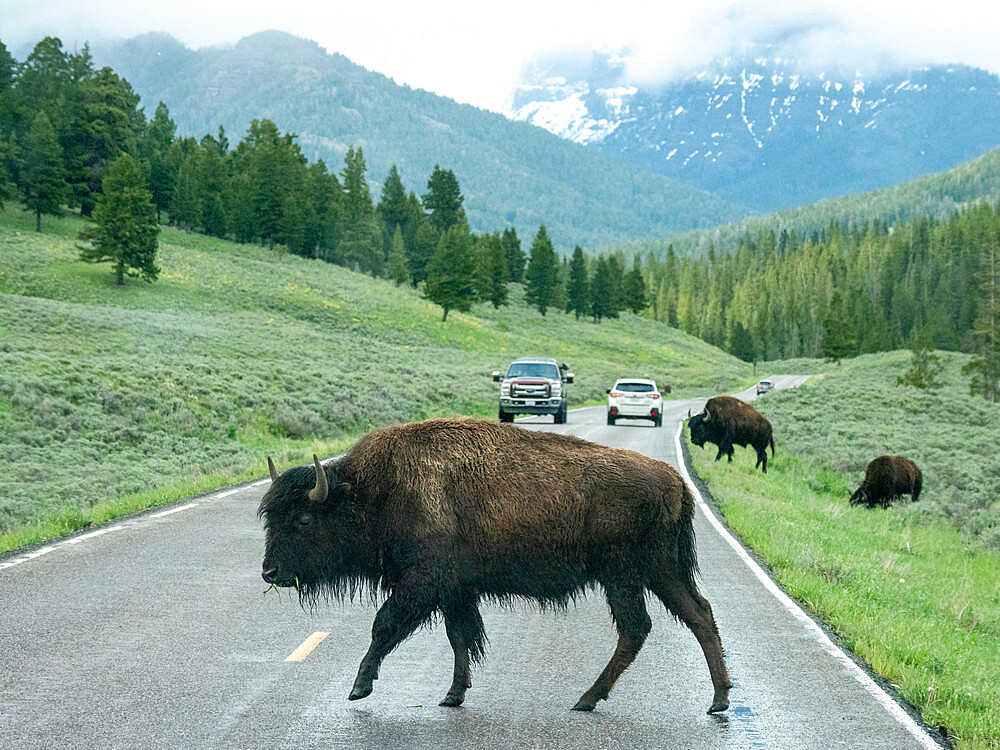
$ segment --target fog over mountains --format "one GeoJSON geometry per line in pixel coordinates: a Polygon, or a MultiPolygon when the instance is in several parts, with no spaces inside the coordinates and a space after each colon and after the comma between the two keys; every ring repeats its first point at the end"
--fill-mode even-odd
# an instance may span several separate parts
{"type": "Polygon", "coordinates": [[[609,52],[551,55],[529,64],[508,109],[509,117],[539,125],[560,136],[654,171],[695,185],[761,212],[790,207],[824,198],[889,186],[928,173],[944,170],[979,155],[1000,143],[1000,77],[965,65],[935,66],[891,72],[868,73],[837,65],[825,70],[781,56],[776,47],[760,45],[744,55],[720,59],[664,84],[641,85],[629,80],[627,57],[609,52]]]}

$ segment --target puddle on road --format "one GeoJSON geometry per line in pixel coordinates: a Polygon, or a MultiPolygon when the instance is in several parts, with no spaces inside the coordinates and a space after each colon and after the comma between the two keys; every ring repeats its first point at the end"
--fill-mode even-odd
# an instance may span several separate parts
{"type": "Polygon", "coordinates": [[[733,691],[738,695],[730,697],[730,707],[726,712],[715,716],[720,725],[724,726],[729,730],[735,730],[733,747],[747,747],[753,750],[767,750],[769,746],[761,727],[757,713],[739,698],[739,685],[734,682],[733,691]]]}

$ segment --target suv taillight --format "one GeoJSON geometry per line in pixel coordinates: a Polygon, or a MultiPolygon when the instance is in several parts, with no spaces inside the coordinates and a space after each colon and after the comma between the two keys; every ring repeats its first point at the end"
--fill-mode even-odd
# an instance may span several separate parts
{"type": "Polygon", "coordinates": [[[651,399],[656,400],[660,398],[660,394],[659,393],[654,391],[655,392],[648,393],[647,392],[646,397],[651,399]]]}
{"type": "Polygon", "coordinates": [[[619,398],[623,396],[624,394],[623,392],[615,390],[612,390],[609,395],[613,398],[619,398]]]}

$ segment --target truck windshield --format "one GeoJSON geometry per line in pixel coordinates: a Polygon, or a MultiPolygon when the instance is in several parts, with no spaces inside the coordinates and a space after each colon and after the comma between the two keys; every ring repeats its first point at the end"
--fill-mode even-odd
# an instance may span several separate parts
{"type": "Polygon", "coordinates": [[[553,380],[560,380],[560,374],[556,365],[545,363],[513,363],[510,367],[506,376],[508,378],[523,377],[534,377],[545,378],[553,380]]]}
{"type": "Polygon", "coordinates": [[[615,386],[615,389],[623,392],[646,392],[655,390],[653,385],[649,383],[621,382],[615,386]]]}

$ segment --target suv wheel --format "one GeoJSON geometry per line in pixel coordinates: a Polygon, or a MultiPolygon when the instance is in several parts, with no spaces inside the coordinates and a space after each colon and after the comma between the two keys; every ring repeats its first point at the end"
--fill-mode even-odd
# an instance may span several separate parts
{"type": "Polygon", "coordinates": [[[609,413],[607,417],[607,424],[610,426],[614,426],[616,422],[616,418],[609,413]]]}
{"type": "Polygon", "coordinates": [[[661,416],[653,419],[654,427],[658,427],[656,428],[662,427],[662,418],[661,416]]]}
{"type": "Polygon", "coordinates": [[[513,422],[514,418],[514,414],[505,412],[501,409],[499,412],[499,421],[503,423],[509,423],[513,422]]]}

